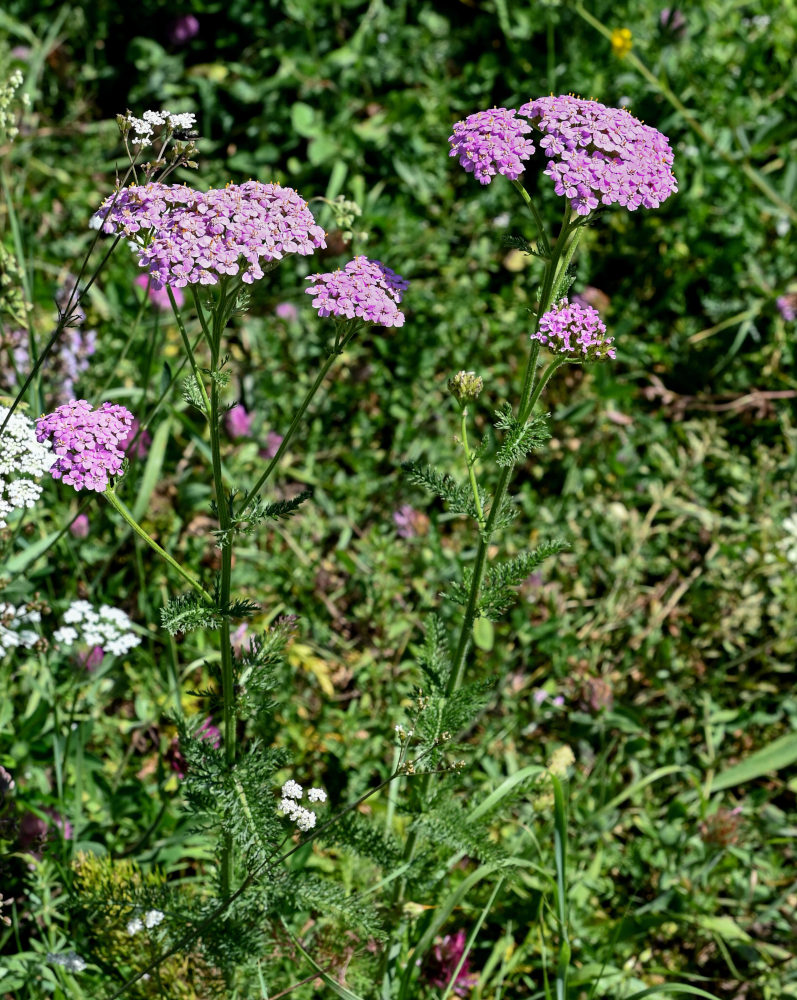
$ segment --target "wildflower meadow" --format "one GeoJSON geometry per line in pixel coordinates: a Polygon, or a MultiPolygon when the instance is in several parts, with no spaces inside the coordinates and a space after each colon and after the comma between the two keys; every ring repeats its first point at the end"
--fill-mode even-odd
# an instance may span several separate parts
{"type": "Polygon", "coordinates": [[[218,3],[113,5],[9,0],[0,13],[0,992],[1,1000],[312,1000],[592,1000],[679,996],[717,1000],[797,998],[797,696],[797,384],[793,364],[797,329],[796,2],[683,5],[536,0],[530,3],[218,3]]]}

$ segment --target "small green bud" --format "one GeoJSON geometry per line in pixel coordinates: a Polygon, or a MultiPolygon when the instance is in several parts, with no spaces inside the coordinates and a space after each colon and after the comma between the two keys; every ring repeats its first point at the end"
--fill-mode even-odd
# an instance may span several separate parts
{"type": "Polygon", "coordinates": [[[478,398],[483,388],[483,379],[472,372],[464,371],[460,371],[449,379],[448,384],[449,391],[461,405],[465,404],[478,398]]]}

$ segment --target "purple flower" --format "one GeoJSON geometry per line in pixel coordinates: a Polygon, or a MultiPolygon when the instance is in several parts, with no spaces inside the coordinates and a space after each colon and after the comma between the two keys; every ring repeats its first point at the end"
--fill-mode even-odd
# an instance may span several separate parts
{"type": "Polygon", "coordinates": [[[39,442],[50,440],[57,458],[50,471],[54,479],[61,479],[76,490],[86,489],[101,492],[109,487],[109,478],[120,474],[124,457],[122,446],[135,417],[123,406],[105,402],[95,411],[86,400],[73,400],[36,421],[36,435],[39,442]]]}
{"type": "Polygon", "coordinates": [[[528,159],[536,152],[532,141],[523,136],[532,130],[528,123],[516,117],[517,110],[496,107],[490,110],[478,112],[455,124],[449,140],[451,147],[450,156],[458,156],[461,166],[468,172],[472,172],[478,181],[485,185],[490,183],[493,176],[499,173],[515,181],[524,170],[523,161],[528,159]]]}
{"type": "Polygon", "coordinates": [[[140,266],[148,271],[155,290],[166,284],[179,289],[187,284],[215,285],[220,277],[238,275],[248,285],[264,276],[263,264],[269,269],[290,253],[309,255],[326,245],[324,230],[317,225],[304,200],[291,188],[249,181],[241,185],[232,184],[202,193],[184,185],[151,184],[124,188],[104,201],[94,218],[104,232],[123,235],[138,247],[140,266]]]}
{"type": "Polygon", "coordinates": [[[519,111],[545,136],[539,143],[549,161],[545,173],[554,181],[556,194],[567,196],[576,214],[585,215],[600,205],[620,204],[630,210],[656,207],[678,188],[672,171],[673,155],[667,138],[655,129],[640,122],[626,110],[607,107],[597,102],[563,95],[536,99],[522,106],[519,111]]]}
{"type": "Polygon", "coordinates": [[[315,296],[312,303],[321,317],[330,316],[346,319],[358,318],[366,322],[387,327],[401,327],[404,323],[404,314],[397,308],[408,285],[407,281],[378,261],[373,261],[360,255],[345,265],[344,269],[330,273],[310,275],[306,280],[316,282],[305,292],[315,296]]]}
{"type": "Polygon", "coordinates": [[[201,724],[196,733],[197,738],[209,741],[214,748],[219,749],[221,742],[221,733],[218,727],[213,724],[212,717],[207,717],[201,724]]]}
{"type": "Polygon", "coordinates": [[[242,404],[236,404],[227,413],[225,419],[225,424],[227,431],[231,438],[249,437],[251,435],[252,423],[252,418],[248,413],[242,404]]]}
{"type": "Polygon", "coordinates": [[[408,539],[414,537],[418,534],[416,523],[418,517],[418,513],[410,504],[404,504],[393,513],[393,520],[397,530],[397,535],[402,538],[408,539]]]}
{"type": "Polygon", "coordinates": [[[185,14],[175,19],[170,26],[168,37],[170,42],[175,45],[185,44],[192,39],[198,34],[200,26],[198,19],[192,14],[185,14]]]}
{"type": "Polygon", "coordinates": [[[102,647],[95,645],[88,650],[82,651],[77,654],[78,663],[88,672],[92,672],[101,664],[105,654],[102,647]]]}
{"type": "Polygon", "coordinates": [[[298,318],[298,312],[297,307],[292,303],[288,302],[278,303],[275,309],[275,315],[279,318],[291,322],[295,322],[298,318]]]}
{"type": "MultiPolygon", "coordinates": [[[[60,403],[74,397],[75,386],[80,377],[89,367],[89,359],[96,351],[96,330],[80,330],[76,325],[64,329],[54,349],[46,361],[48,400],[60,403]]],[[[11,330],[0,335],[0,353],[8,352],[13,359],[13,364],[4,364],[0,384],[10,389],[15,367],[19,371],[26,371],[30,365],[29,340],[26,330],[11,330]]],[[[80,313],[80,322],[85,317],[80,313]]]]}
{"type": "Polygon", "coordinates": [[[120,446],[129,459],[135,458],[142,459],[147,456],[152,440],[151,436],[147,430],[140,431],[141,426],[138,418],[133,418],[130,429],[120,446]]]}
{"type": "Polygon", "coordinates": [[[686,19],[683,13],[679,9],[663,8],[660,14],[659,21],[662,31],[670,33],[674,39],[681,40],[686,36],[686,19]]]}
{"type": "Polygon", "coordinates": [[[610,346],[614,338],[606,337],[606,328],[597,310],[590,306],[585,306],[577,302],[569,303],[565,297],[541,317],[537,331],[531,335],[531,340],[537,340],[555,354],[567,355],[572,361],[592,361],[608,357],[612,359],[616,357],[614,348],[610,346]]]}
{"type": "Polygon", "coordinates": [[[777,308],[785,322],[794,322],[797,317],[797,293],[787,293],[777,298],[776,303],[777,308]]]}
{"type": "MultiPolygon", "coordinates": [[[[171,303],[166,286],[155,288],[147,274],[140,274],[135,280],[135,285],[146,290],[150,301],[158,310],[165,311],[171,310],[171,303]]],[[[172,290],[177,307],[180,308],[184,303],[184,294],[181,288],[175,286],[172,290]]]]}
{"type": "Polygon", "coordinates": [[[83,539],[88,536],[90,527],[89,520],[85,513],[79,513],[74,519],[71,524],[69,529],[71,534],[76,538],[83,539]]]}
{"type": "Polygon", "coordinates": [[[266,437],[265,447],[259,450],[259,456],[267,460],[274,458],[283,440],[283,436],[273,431],[269,431],[266,437]]]}
{"type": "MultiPolygon", "coordinates": [[[[441,989],[446,988],[465,951],[466,939],[465,931],[461,929],[454,934],[449,934],[438,940],[426,962],[425,968],[427,985],[441,989]]],[[[455,979],[452,991],[455,996],[467,996],[478,982],[478,975],[470,971],[470,956],[468,955],[455,979]]]]}

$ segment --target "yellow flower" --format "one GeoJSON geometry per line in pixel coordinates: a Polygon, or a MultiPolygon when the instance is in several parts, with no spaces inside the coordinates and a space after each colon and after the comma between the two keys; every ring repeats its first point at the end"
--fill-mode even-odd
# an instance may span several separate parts
{"type": "Polygon", "coordinates": [[[627,28],[612,29],[611,38],[611,44],[614,54],[619,58],[623,58],[632,50],[632,32],[627,28]]]}

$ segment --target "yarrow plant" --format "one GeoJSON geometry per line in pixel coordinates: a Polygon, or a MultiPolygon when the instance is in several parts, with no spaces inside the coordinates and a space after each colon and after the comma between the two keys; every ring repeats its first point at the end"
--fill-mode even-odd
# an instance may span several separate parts
{"type": "Polygon", "coordinates": [[[531,336],[545,346],[552,352],[564,356],[569,360],[580,361],[594,361],[602,358],[615,359],[616,353],[611,345],[614,339],[606,336],[606,327],[596,309],[575,302],[570,303],[567,298],[563,298],[541,317],[537,328],[531,336]]]}
{"type": "Polygon", "coordinates": [[[332,273],[310,275],[306,280],[315,283],[305,290],[307,294],[315,296],[312,303],[321,317],[330,316],[341,319],[359,319],[367,323],[388,327],[400,327],[404,325],[405,315],[397,308],[409,283],[380,262],[369,260],[362,255],[347,263],[343,269],[332,273]]]}

